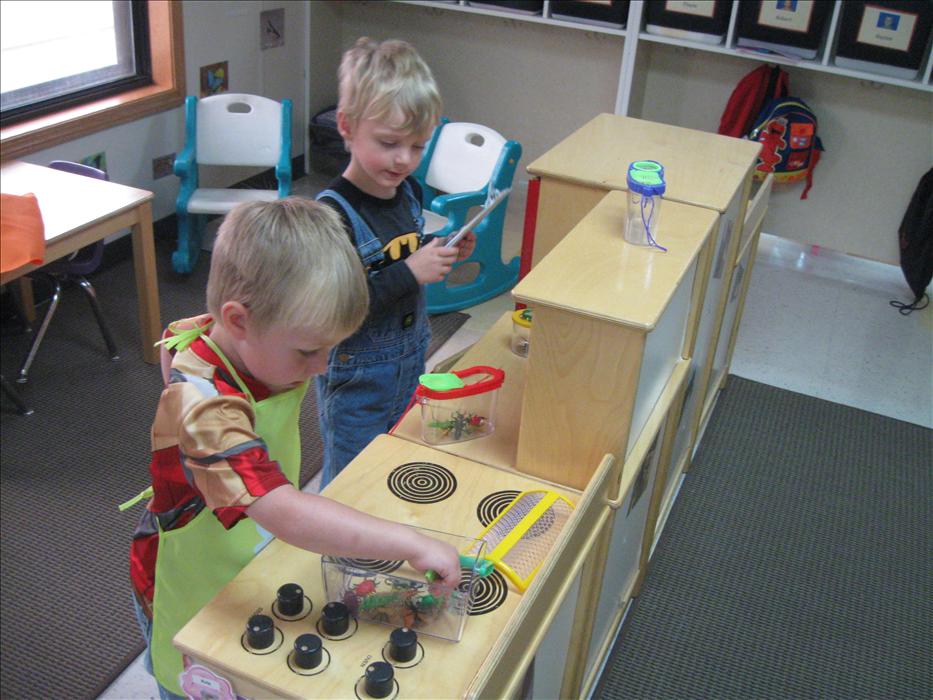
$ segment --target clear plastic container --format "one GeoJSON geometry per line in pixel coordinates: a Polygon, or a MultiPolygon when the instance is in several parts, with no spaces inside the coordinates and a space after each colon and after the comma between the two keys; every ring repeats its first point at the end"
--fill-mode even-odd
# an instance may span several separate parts
{"type": "Polygon", "coordinates": [[[465,441],[487,436],[494,431],[495,422],[494,417],[498,392],[503,383],[505,375],[501,369],[482,366],[478,366],[447,373],[422,375],[414,399],[421,405],[422,437],[427,444],[446,444],[465,441]]]}
{"type": "Polygon", "coordinates": [[[624,239],[631,244],[664,248],[657,243],[656,237],[661,210],[662,196],[666,189],[663,167],[655,161],[637,161],[630,164],[627,176],[628,201],[624,231],[624,239]]]}
{"type": "Polygon", "coordinates": [[[451,590],[414,569],[406,562],[387,562],[347,559],[325,555],[321,558],[324,587],[327,602],[340,602],[346,605],[351,616],[358,621],[376,622],[393,627],[406,627],[419,633],[456,642],[461,638],[469,609],[474,583],[485,565],[486,543],[482,540],[410,526],[428,536],[453,544],[461,556],[461,580],[457,588],[451,590]]]}
{"type": "Polygon", "coordinates": [[[512,313],[512,332],[510,346],[513,353],[522,357],[527,357],[529,348],[532,319],[532,311],[529,307],[523,309],[517,310],[512,313]]]}

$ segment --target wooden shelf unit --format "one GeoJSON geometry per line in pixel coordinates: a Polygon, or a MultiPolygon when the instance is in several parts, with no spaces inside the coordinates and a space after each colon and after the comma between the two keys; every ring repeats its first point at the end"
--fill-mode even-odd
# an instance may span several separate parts
{"type": "Polygon", "coordinates": [[[624,27],[616,27],[552,17],[551,1],[545,0],[542,13],[533,15],[485,6],[472,5],[468,0],[449,2],[425,0],[396,0],[410,4],[433,7],[454,12],[465,12],[521,22],[537,23],[574,30],[615,35],[626,42],[620,71],[615,113],[627,115],[636,58],[642,42],[671,45],[761,62],[774,63],[850,78],[929,92],[933,92],[931,46],[932,42],[928,44],[919,75],[911,80],[866,71],[856,70],[834,65],[836,43],[838,36],[843,0],[834,0],[833,12],[817,58],[809,60],[756,51],[738,46],[736,29],[739,5],[737,0],[732,3],[728,32],[722,44],[710,44],[676,37],[653,34],[643,31],[644,0],[630,0],[628,17],[624,27]]]}

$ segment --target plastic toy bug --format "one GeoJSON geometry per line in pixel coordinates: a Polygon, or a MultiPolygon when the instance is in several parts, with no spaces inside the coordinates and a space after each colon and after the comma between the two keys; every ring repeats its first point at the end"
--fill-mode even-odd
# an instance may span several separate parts
{"type": "Polygon", "coordinates": [[[457,411],[452,414],[450,421],[434,421],[429,424],[431,428],[441,430],[445,436],[452,433],[454,438],[458,440],[465,436],[468,436],[482,429],[486,422],[486,418],[481,415],[457,411]]]}

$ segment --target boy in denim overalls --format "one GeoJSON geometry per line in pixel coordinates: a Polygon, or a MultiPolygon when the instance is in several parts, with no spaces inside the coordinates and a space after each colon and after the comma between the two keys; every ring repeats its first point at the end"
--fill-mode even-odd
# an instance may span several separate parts
{"type": "Polygon", "coordinates": [[[465,235],[456,247],[444,248],[443,241],[423,234],[420,185],[410,176],[419,164],[425,146],[440,118],[441,100],[430,70],[410,44],[396,39],[379,43],[363,37],[344,54],[339,71],[338,128],[352,157],[344,173],[317,197],[337,210],[342,216],[367,272],[370,294],[369,314],[359,330],[332,350],[326,373],[316,379],[321,434],[324,445],[322,489],[377,435],[389,431],[405,411],[423,372],[430,335],[425,306],[424,284],[441,281],[458,261],[468,259],[476,243],[474,234],[465,235]]]}

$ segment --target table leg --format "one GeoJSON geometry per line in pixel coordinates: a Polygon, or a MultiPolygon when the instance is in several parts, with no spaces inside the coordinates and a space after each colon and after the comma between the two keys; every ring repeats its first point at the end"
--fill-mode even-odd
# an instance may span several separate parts
{"type": "Polygon", "coordinates": [[[32,280],[27,276],[23,276],[17,280],[19,295],[19,299],[20,309],[27,324],[31,326],[36,320],[36,315],[33,291],[32,280]]]}
{"type": "Polygon", "coordinates": [[[159,360],[159,351],[154,345],[161,337],[162,329],[161,325],[156,260],[153,235],[151,202],[145,202],[137,208],[138,215],[137,221],[132,227],[132,236],[134,267],[137,289],[140,330],[143,347],[143,357],[146,362],[156,364],[159,360]]]}

